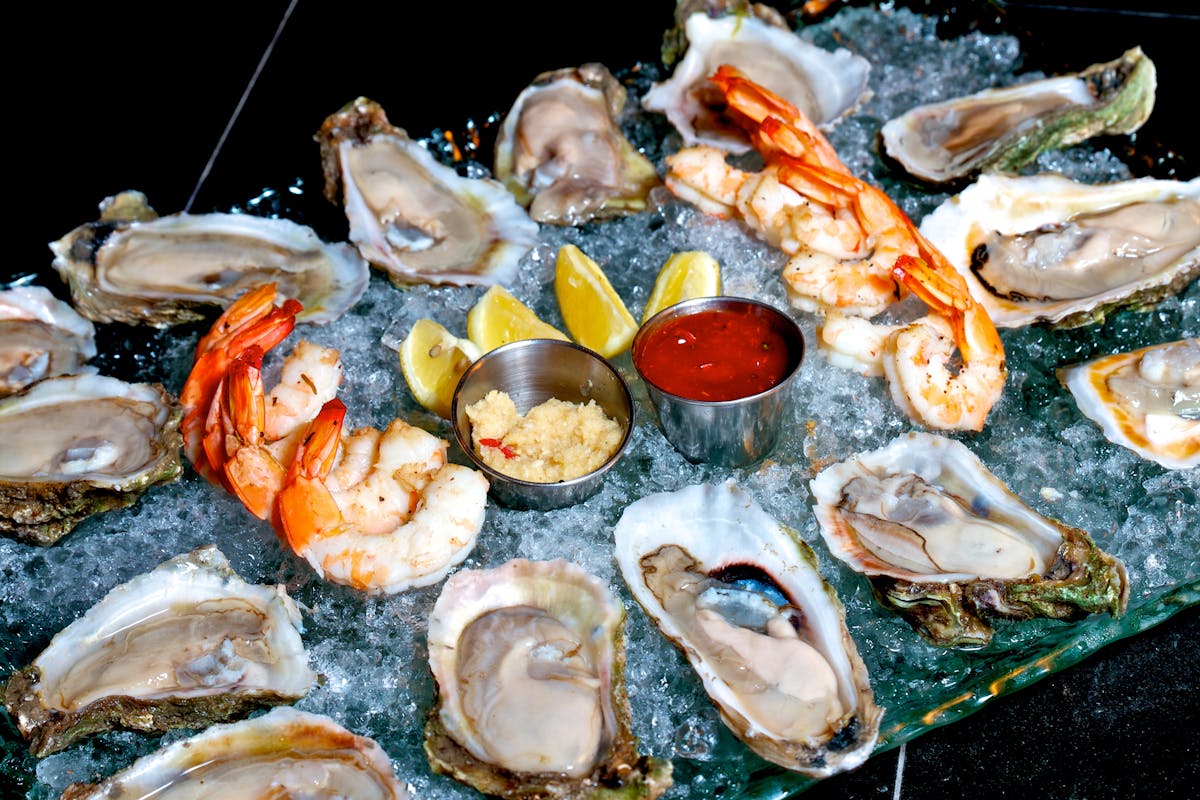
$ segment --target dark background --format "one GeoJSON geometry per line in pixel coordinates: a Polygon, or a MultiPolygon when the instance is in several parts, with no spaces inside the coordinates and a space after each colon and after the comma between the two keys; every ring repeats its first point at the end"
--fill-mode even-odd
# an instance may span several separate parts
{"type": "MultiPolygon", "coordinates": [[[[161,214],[183,210],[288,8],[293,12],[190,210],[224,210],[298,181],[301,192],[285,212],[331,239],[345,239],[342,212],[318,198],[321,176],[315,133],[325,116],[360,94],[376,99],[414,137],[502,112],[537,73],[596,60],[615,68],[657,58],[662,32],[672,24],[672,4],[663,2],[438,4],[268,0],[167,3],[133,2],[28,5],[8,28],[9,118],[9,241],[18,245],[0,271],[0,281],[31,277],[61,292],[50,270],[49,243],[84,221],[94,220],[100,200],[124,189],[141,189],[161,214]]],[[[1200,765],[1200,616],[1194,606],[1144,634],[1107,646],[1086,660],[908,744],[901,797],[1148,798],[1197,796],[1200,765]]],[[[914,2],[907,5],[946,16],[946,35],[999,25],[1022,34],[1031,68],[1073,72],[1139,43],[1158,66],[1159,88],[1155,111],[1143,130],[1118,142],[1137,173],[1187,178],[1196,176],[1198,140],[1193,122],[1200,49],[1200,4],[1184,0],[1148,2],[914,2]]],[[[893,798],[898,751],[892,750],[851,773],[828,779],[804,794],[810,798],[893,798]]]]}

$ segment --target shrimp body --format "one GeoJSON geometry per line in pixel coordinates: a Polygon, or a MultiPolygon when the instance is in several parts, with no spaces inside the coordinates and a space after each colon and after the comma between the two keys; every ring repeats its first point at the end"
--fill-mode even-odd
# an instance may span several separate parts
{"type": "Polygon", "coordinates": [[[905,257],[899,260],[895,268],[897,277],[931,307],[930,314],[890,333],[885,341],[883,366],[894,402],[914,419],[929,427],[947,430],[981,430],[988,414],[1003,392],[1007,374],[1003,345],[995,327],[985,310],[972,299],[965,284],[956,272],[936,271],[923,260],[905,257]],[[956,350],[962,363],[954,370],[951,365],[956,350]]]}
{"type": "Polygon", "coordinates": [[[358,442],[343,449],[344,404],[331,400],[312,423],[289,470],[278,501],[283,538],[325,579],[371,593],[394,593],[437,582],[468,555],[484,522],[488,482],[479,471],[444,461],[448,443],[401,420],[394,420],[384,432],[357,431],[349,437],[358,442]],[[362,455],[370,444],[376,453],[366,468],[362,455]]]}

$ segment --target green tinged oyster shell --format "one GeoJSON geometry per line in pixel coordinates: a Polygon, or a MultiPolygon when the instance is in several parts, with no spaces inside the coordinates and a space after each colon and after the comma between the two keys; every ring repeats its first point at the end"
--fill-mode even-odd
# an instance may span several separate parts
{"type": "Polygon", "coordinates": [[[936,184],[953,182],[979,172],[1015,172],[1033,162],[1041,152],[1073,145],[1098,135],[1117,135],[1135,132],[1149,117],[1154,105],[1157,82],[1155,65],[1137,46],[1113,61],[1095,64],[1076,74],[1048,78],[1001,89],[991,89],[947,101],[918,106],[886,122],[879,131],[884,152],[915,177],[936,184]]]}

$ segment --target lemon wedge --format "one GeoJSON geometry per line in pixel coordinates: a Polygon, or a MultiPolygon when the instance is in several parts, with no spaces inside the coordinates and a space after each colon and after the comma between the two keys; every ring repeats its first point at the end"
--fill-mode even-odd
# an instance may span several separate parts
{"type": "Polygon", "coordinates": [[[598,264],[581,251],[577,246],[569,244],[560,248],[557,256],[554,288],[565,325],[573,338],[580,344],[595,351],[605,358],[610,358],[628,349],[637,330],[638,325],[598,264]]]}
{"type": "Polygon", "coordinates": [[[413,396],[423,407],[445,419],[450,419],[453,393],[462,374],[481,353],[479,347],[470,340],[456,337],[437,321],[423,317],[415,322],[400,346],[399,353],[402,372],[413,396]]]}
{"type": "Polygon", "coordinates": [[[719,263],[710,255],[702,251],[685,251],[671,255],[659,272],[642,317],[643,323],[661,310],[681,301],[697,297],[717,296],[723,293],[719,263]]]}
{"type": "Polygon", "coordinates": [[[490,287],[480,298],[468,313],[467,322],[468,336],[478,347],[481,352],[487,352],[512,341],[535,338],[549,338],[570,341],[569,337],[553,326],[543,321],[528,307],[498,284],[490,287]]]}

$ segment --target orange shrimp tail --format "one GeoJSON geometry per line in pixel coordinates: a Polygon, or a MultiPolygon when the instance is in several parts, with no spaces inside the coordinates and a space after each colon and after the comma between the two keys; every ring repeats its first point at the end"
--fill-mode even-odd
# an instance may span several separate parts
{"type": "Polygon", "coordinates": [[[341,511],[324,481],[331,470],[338,451],[346,410],[345,404],[335,398],[327,402],[309,426],[294,460],[288,470],[277,504],[278,523],[277,528],[294,552],[300,553],[314,540],[336,534],[344,524],[341,511]]]}
{"type": "Polygon", "coordinates": [[[751,80],[735,67],[728,64],[721,64],[709,78],[722,92],[731,109],[742,119],[747,120],[754,125],[746,126],[748,132],[769,116],[777,117],[787,120],[799,118],[802,114],[796,107],[783,98],[751,80]]]}
{"type": "Polygon", "coordinates": [[[279,307],[274,306],[275,286],[272,282],[246,293],[223,312],[210,331],[201,338],[193,367],[180,393],[180,400],[185,412],[181,425],[188,457],[202,474],[213,481],[213,476],[207,472],[207,465],[199,464],[205,448],[204,440],[211,417],[211,406],[218,400],[221,383],[233,358],[255,344],[266,352],[286,338],[294,328],[296,316],[303,308],[299,301],[288,299],[279,307]]]}
{"type": "Polygon", "coordinates": [[[893,277],[916,295],[936,312],[952,320],[956,317],[961,318],[973,303],[966,286],[957,272],[947,272],[935,270],[926,260],[908,255],[900,255],[892,268],[893,277]]]}

